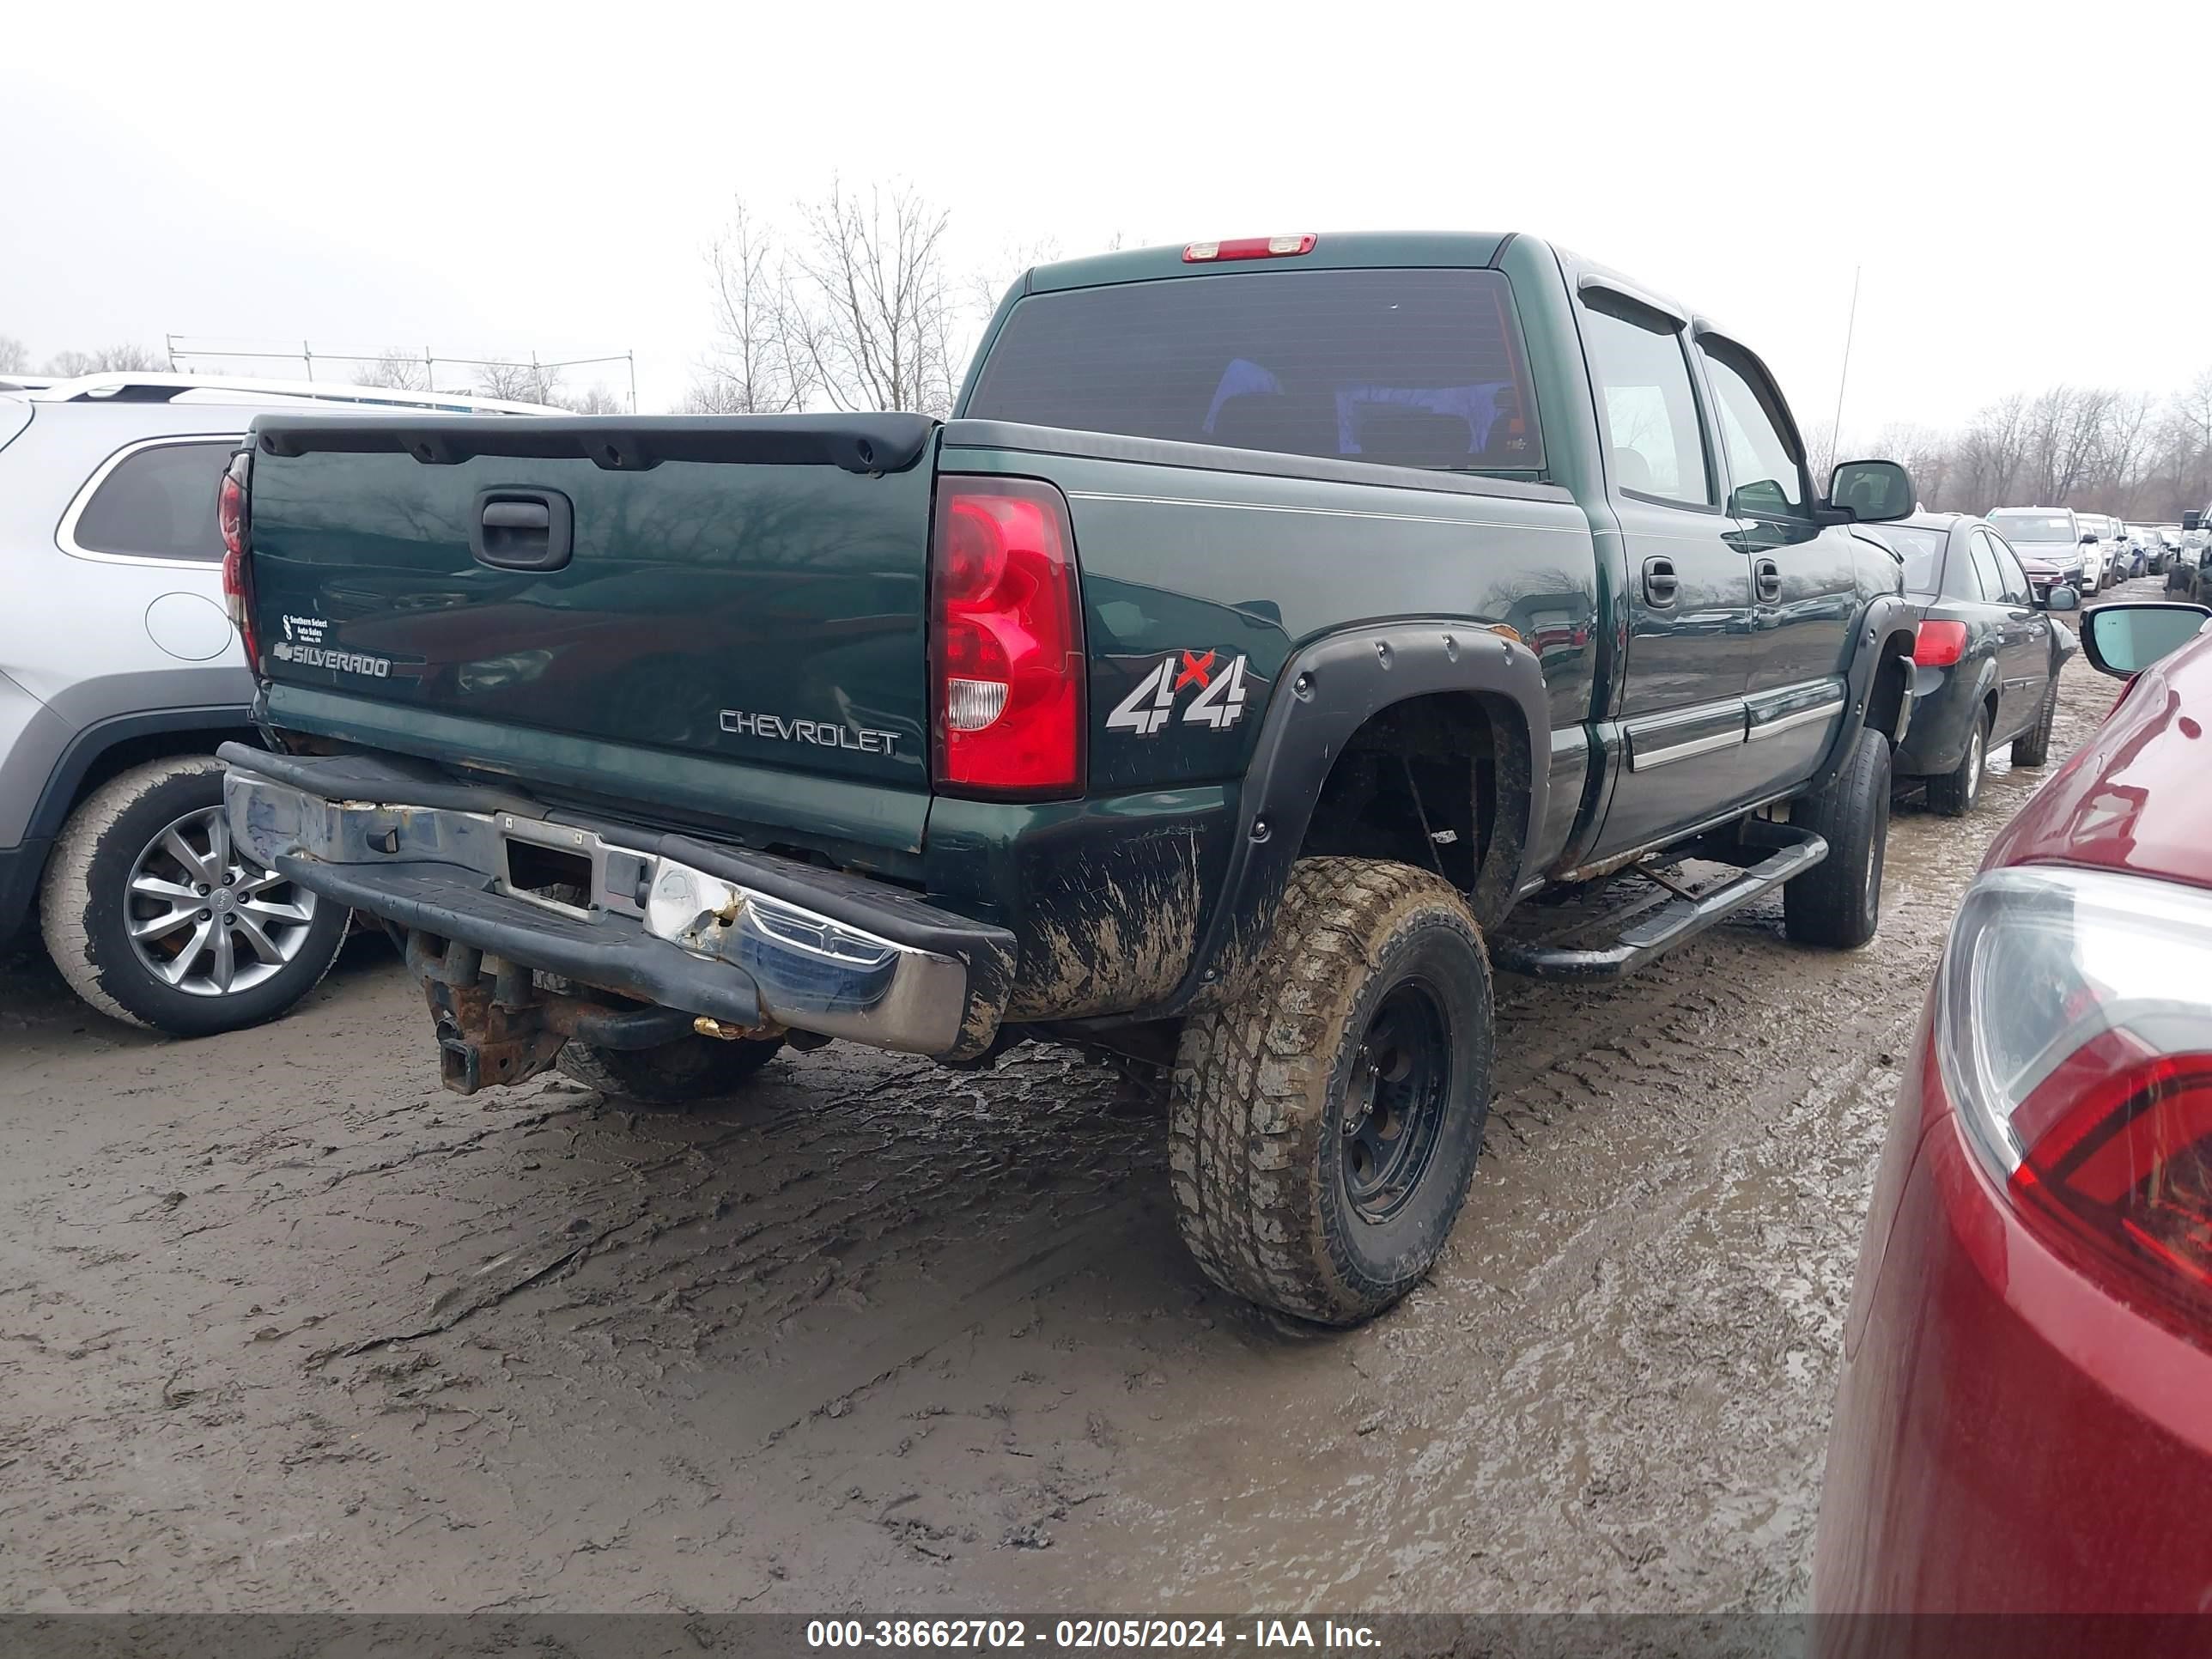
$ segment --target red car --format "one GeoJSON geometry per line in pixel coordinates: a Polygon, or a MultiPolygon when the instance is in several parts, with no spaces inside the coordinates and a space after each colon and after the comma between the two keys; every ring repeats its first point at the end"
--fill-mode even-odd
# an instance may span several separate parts
{"type": "MultiPolygon", "coordinates": [[[[1876,1181],[1850,1315],[1817,1541],[1814,1600],[1818,1613],[2212,1614],[2212,638],[2204,606],[2112,604],[2083,616],[2082,641],[2094,665],[2129,682],[2101,729],[2002,831],[1962,905],[1926,1006],[1876,1181]]],[[[1829,1651],[1956,1651],[1961,1628],[1939,1620],[1821,1620],[1829,1651]]],[[[2206,1651],[2212,1621],[2098,1620],[2094,1651],[2206,1651]]],[[[2009,1652],[2036,1631],[2079,1652],[2086,1627],[2027,1620],[1996,1642],[2009,1652]]]]}

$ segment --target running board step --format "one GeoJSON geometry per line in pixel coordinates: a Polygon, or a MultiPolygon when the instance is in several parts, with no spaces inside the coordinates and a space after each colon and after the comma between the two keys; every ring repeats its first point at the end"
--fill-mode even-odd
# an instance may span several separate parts
{"type": "Polygon", "coordinates": [[[1632,973],[1668,949],[1707,929],[1821,862],[1830,851],[1825,839],[1808,830],[1760,822],[1746,827],[1774,849],[1737,877],[1696,897],[1679,897],[1638,918],[1612,945],[1593,950],[1505,939],[1491,940],[1490,953],[1497,968],[1532,977],[1569,980],[1618,977],[1632,973]]]}

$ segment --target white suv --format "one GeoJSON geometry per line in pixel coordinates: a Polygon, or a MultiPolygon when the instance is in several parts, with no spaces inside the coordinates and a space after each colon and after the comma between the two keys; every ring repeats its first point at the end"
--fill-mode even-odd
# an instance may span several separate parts
{"type": "Polygon", "coordinates": [[[455,395],[161,374],[107,374],[59,381],[0,380],[0,586],[11,599],[0,611],[0,945],[21,933],[35,908],[49,952],[69,983],[93,1006],[120,1020],[183,1036],[210,1035],[283,1014],[320,980],[342,944],[348,918],[232,847],[221,809],[222,771],[212,751],[224,739],[257,740],[249,713],[255,687],[224,609],[216,503],[220,476],[256,412],[308,404],[513,416],[559,411],[455,395]]]}

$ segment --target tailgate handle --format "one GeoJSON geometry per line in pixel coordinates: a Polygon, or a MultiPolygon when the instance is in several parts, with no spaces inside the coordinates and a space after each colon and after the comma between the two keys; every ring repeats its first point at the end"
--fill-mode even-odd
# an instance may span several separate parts
{"type": "Polygon", "coordinates": [[[528,488],[496,488],[478,493],[471,520],[471,551],[478,562],[500,568],[537,571],[556,570],[568,565],[573,552],[573,507],[561,492],[528,488]]]}

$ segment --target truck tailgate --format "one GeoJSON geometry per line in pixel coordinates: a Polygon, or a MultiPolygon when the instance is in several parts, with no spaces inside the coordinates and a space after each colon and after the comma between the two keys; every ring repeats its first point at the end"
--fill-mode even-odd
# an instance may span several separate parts
{"type": "Polygon", "coordinates": [[[935,425],[921,416],[356,419],[285,415],[258,421],[251,490],[252,568],[260,653],[276,697],[295,687],[373,704],[383,744],[395,728],[416,734],[404,745],[435,758],[499,764],[495,732],[550,733],[857,783],[927,788],[925,602],[935,425]]]}

